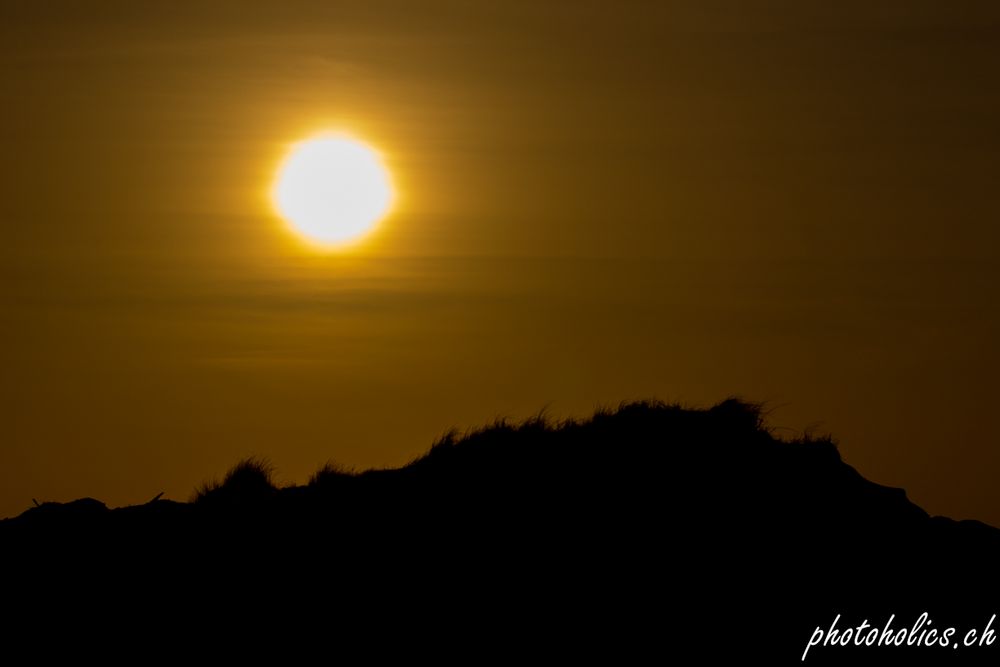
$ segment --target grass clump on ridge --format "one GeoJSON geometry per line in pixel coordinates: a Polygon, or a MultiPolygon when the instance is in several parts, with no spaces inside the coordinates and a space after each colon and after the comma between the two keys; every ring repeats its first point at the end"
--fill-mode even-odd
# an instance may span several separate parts
{"type": "Polygon", "coordinates": [[[193,502],[202,503],[218,500],[241,501],[269,497],[278,490],[274,482],[274,467],[267,458],[251,456],[241,460],[228,471],[221,482],[213,480],[204,483],[196,490],[193,502]]]}

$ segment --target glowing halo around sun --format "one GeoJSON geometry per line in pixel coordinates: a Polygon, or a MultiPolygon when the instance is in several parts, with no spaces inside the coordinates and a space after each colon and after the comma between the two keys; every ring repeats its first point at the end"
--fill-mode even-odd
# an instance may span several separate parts
{"type": "Polygon", "coordinates": [[[378,154],[366,144],[343,134],[321,134],[295,144],[284,159],[278,171],[272,192],[272,200],[277,211],[299,235],[316,245],[335,248],[353,244],[367,235],[388,212],[393,202],[393,190],[390,177],[378,154]]]}

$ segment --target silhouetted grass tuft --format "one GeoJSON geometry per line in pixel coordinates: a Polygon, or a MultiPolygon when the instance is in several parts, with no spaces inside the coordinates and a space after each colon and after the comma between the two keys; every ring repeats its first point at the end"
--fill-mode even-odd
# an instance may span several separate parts
{"type": "Polygon", "coordinates": [[[349,478],[356,477],[354,471],[340,464],[333,461],[328,461],[311,475],[308,482],[308,486],[313,487],[322,487],[337,483],[349,478]]]}
{"type": "Polygon", "coordinates": [[[194,503],[202,503],[220,500],[236,503],[267,498],[278,490],[273,481],[274,466],[265,458],[251,456],[240,461],[229,470],[221,483],[213,480],[202,484],[195,492],[194,503]]]}

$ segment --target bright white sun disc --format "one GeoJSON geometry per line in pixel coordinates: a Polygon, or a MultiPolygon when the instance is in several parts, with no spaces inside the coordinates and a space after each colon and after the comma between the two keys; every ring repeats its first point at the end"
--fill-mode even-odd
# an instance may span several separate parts
{"type": "Polygon", "coordinates": [[[301,235],[314,242],[331,245],[345,244],[359,239],[372,229],[388,211],[392,202],[392,188],[389,176],[377,153],[363,143],[348,137],[327,135],[307,140],[295,145],[280,167],[273,191],[274,204],[282,217],[301,235]]]}

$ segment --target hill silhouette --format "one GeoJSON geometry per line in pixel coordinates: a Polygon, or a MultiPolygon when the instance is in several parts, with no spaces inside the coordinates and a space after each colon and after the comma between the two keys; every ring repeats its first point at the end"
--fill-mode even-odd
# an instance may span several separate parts
{"type": "MultiPolygon", "coordinates": [[[[904,491],[868,481],[843,460],[830,437],[780,440],[767,427],[759,405],[732,398],[705,410],[650,401],[625,404],[582,421],[500,422],[462,435],[450,433],[405,467],[356,473],[328,464],[303,485],[278,487],[267,460],[240,461],[220,482],[207,483],[186,503],[157,498],[143,505],[111,509],[94,499],[42,504],[0,524],[0,540],[19,563],[8,572],[44,572],[32,589],[82,589],[97,599],[157,600],[168,609],[180,591],[225,590],[223,613],[235,619],[249,607],[267,611],[268,623],[304,627],[319,620],[290,613],[306,600],[331,614],[377,619],[367,629],[433,628],[509,655],[530,645],[534,654],[604,656],[617,660],[680,655],[677,642],[704,647],[704,660],[743,655],[799,662],[813,631],[841,615],[843,628],[866,621],[881,628],[894,613],[897,626],[910,626],[926,611],[936,626],[983,627],[1000,603],[993,575],[1000,555],[1000,531],[979,522],[933,517],[908,500],[904,491]]],[[[997,659],[1000,642],[991,648],[816,646],[807,663],[870,660],[883,662],[997,659]]]]}

